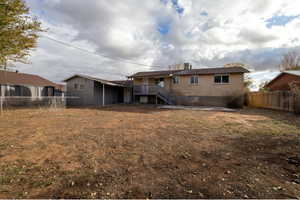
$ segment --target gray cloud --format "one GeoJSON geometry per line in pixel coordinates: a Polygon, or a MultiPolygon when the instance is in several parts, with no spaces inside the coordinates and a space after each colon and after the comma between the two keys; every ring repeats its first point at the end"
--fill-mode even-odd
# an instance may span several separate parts
{"type": "Polygon", "coordinates": [[[271,29],[265,28],[265,20],[279,13],[283,13],[287,16],[295,14],[298,3],[292,0],[265,1],[255,0],[233,0],[229,3],[225,0],[214,1],[200,0],[179,0],[177,4],[185,10],[180,15],[169,0],[164,3],[159,0],[148,1],[132,0],[125,1],[113,0],[109,1],[87,0],[26,0],[32,12],[40,18],[45,26],[50,28],[47,34],[55,38],[91,51],[106,55],[115,59],[129,59],[137,62],[161,67],[148,67],[119,62],[98,56],[91,55],[56,43],[45,38],[40,39],[39,47],[32,57],[32,65],[17,65],[22,71],[33,73],[38,73],[52,80],[59,81],[74,73],[84,73],[110,79],[117,79],[138,71],[153,69],[165,69],[171,64],[186,62],[191,62],[195,67],[214,66],[220,66],[230,62],[241,62],[251,65],[257,70],[276,69],[282,54],[292,49],[298,49],[300,45],[298,38],[300,33],[299,26],[300,20],[296,19],[291,23],[271,29]],[[160,34],[158,30],[158,24],[168,24],[168,30],[166,34],[160,34]],[[207,15],[201,15],[204,11],[207,15]]]}
{"type": "Polygon", "coordinates": [[[256,30],[245,29],[240,32],[239,37],[244,40],[250,42],[250,43],[258,45],[266,43],[277,39],[279,37],[269,34],[270,35],[262,33],[261,33],[256,30]]]}

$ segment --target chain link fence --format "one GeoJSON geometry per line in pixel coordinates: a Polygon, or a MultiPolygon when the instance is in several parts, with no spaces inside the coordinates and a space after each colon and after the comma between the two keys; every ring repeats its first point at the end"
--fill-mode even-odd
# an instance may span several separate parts
{"type": "Polygon", "coordinates": [[[8,97],[0,97],[0,109],[2,113],[5,110],[20,108],[65,108],[67,105],[67,99],[80,99],[77,97],[30,97],[26,97],[10,96],[8,97]]]}

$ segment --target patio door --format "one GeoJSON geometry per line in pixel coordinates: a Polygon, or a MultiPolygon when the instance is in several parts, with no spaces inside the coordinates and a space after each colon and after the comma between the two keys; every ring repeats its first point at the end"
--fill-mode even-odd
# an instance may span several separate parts
{"type": "Polygon", "coordinates": [[[157,85],[162,88],[166,87],[165,86],[164,78],[159,78],[157,81],[157,85]]]}

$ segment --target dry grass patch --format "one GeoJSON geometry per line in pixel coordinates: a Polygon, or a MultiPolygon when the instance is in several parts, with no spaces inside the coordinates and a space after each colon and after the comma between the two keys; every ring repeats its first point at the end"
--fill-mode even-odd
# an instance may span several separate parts
{"type": "Polygon", "coordinates": [[[102,109],[80,109],[34,110],[27,109],[10,111],[1,116],[0,125],[0,198],[293,198],[300,197],[300,139],[300,118],[288,113],[263,110],[246,109],[236,113],[177,110],[159,110],[154,107],[134,106],[115,106],[102,109]]]}

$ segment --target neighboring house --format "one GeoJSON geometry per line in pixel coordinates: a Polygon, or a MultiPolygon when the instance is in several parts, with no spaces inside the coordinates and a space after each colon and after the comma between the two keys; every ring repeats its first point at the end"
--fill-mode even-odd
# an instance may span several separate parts
{"type": "Polygon", "coordinates": [[[0,70],[0,96],[15,96],[36,97],[49,96],[62,95],[61,86],[39,76],[35,75],[8,71],[0,70]]]}
{"type": "Polygon", "coordinates": [[[169,104],[215,106],[228,106],[228,103],[234,98],[239,98],[242,104],[244,93],[244,73],[250,72],[246,69],[241,67],[203,68],[199,69],[192,69],[189,64],[185,69],[177,70],[155,71],[139,72],[129,77],[133,80],[133,88],[134,86],[133,94],[135,102],[146,103],[164,103],[169,104]]]}
{"type": "Polygon", "coordinates": [[[132,89],[130,81],[110,81],[92,77],[83,75],[74,75],[64,80],[67,84],[67,95],[75,98],[70,98],[66,101],[68,106],[102,106],[111,104],[122,103],[131,103],[132,89]]]}
{"type": "Polygon", "coordinates": [[[295,70],[291,71],[285,71],[281,73],[267,84],[265,87],[266,88],[271,91],[290,91],[292,85],[299,85],[300,79],[300,70],[295,70]]]}

